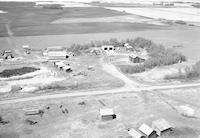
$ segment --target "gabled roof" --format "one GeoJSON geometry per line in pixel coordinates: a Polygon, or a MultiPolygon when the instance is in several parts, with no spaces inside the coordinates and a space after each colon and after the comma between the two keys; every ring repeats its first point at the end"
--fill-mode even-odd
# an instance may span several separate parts
{"type": "Polygon", "coordinates": [[[154,130],[152,128],[145,124],[142,124],[139,128],[139,130],[143,133],[148,136],[150,136],[154,130]]]}
{"type": "Polygon", "coordinates": [[[113,115],[114,113],[113,109],[109,108],[105,108],[107,109],[100,109],[100,115],[104,116],[105,115],[113,115]]]}
{"type": "Polygon", "coordinates": [[[142,138],[143,135],[135,130],[136,129],[132,129],[128,131],[128,135],[129,134],[134,138],[142,138]]]}
{"type": "Polygon", "coordinates": [[[160,130],[158,131],[163,131],[168,129],[173,127],[168,123],[170,122],[168,122],[164,119],[159,119],[152,122],[152,127],[156,127],[156,129],[160,130]]]}

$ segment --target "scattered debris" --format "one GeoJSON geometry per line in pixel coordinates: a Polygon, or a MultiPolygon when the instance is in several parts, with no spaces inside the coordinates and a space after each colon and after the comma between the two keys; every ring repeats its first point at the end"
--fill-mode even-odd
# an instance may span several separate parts
{"type": "Polygon", "coordinates": [[[26,119],[26,123],[30,125],[34,125],[38,123],[37,121],[33,121],[29,119],[26,119]]]}
{"type": "Polygon", "coordinates": [[[0,115],[0,124],[4,125],[10,123],[10,121],[7,121],[3,120],[3,119],[0,115]]]}
{"type": "Polygon", "coordinates": [[[182,115],[186,117],[195,118],[196,118],[195,115],[195,110],[192,108],[188,106],[190,105],[183,105],[176,107],[177,111],[182,115]]]}
{"type": "Polygon", "coordinates": [[[23,89],[21,88],[23,87],[16,85],[12,85],[11,87],[11,91],[9,92],[14,93],[18,92],[23,89]]]}
{"type": "Polygon", "coordinates": [[[46,106],[45,109],[49,110],[50,108],[50,106],[46,106]]]}
{"type": "Polygon", "coordinates": [[[4,50],[2,54],[3,58],[6,59],[10,59],[14,58],[14,57],[11,50],[4,50]]]}
{"type": "Polygon", "coordinates": [[[98,100],[100,104],[102,104],[103,106],[107,106],[106,105],[102,100],[98,100]]]}
{"type": "Polygon", "coordinates": [[[94,66],[88,66],[88,70],[94,71],[94,66]]]}
{"type": "Polygon", "coordinates": [[[63,107],[63,105],[59,105],[61,106],[59,107],[62,111],[63,114],[66,114],[64,113],[68,114],[69,113],[68,109],[63,107]]]}
{"type": "Polygon", "coordinates": [[[44,110],[31,108],[29,109],[25,109],[25,115],[40,115],[42,117],[44,113],[44,110]]]}
{"type": "Polygon", "coordinates": [[[85,71],[81,71],[77,73],[73,73],[73,76],[79,76],[80,75],[87,76],[87,73],[85,71]]]}
{"type": "Polygon", "coordinates": [[[83,101],[78,103],[80,105],[85,105],[87,104],[83,101]]]}

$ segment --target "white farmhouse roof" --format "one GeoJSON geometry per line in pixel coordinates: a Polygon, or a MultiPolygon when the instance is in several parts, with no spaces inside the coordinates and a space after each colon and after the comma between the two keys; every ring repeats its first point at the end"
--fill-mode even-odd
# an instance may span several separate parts
{"type": "Polygon", "coordinates": [[[105,108],[107,109],[100,109],[100,115],[102,116],[109,115],[113,115],[114,113],[113,109],[109,108],[105,108]]]}
{"type": "Polygon", "coordinates": [[[144,136],[142,134],[138,132],[134,129],[132,129],[127,132],[134,138],[142,138],[144,136]]]}
{"type": "Polygon", "coordinates": [[[159,119],[157,120],[156,120],[152,122],[152,126],[153,128],[156,127],[156,129],[160,130],[158,131],[163,131],[168,129],[173,127],[168,123],[170,122],[168,122],[164,119],[159,119]]]}
{"type": "Polygon", "coordinates": [[[154,130],[152,128],[145,124],[142,124],[139,128],[139,130],[143,133],[148,136],[152,135],[151,134],[154,130]]]}

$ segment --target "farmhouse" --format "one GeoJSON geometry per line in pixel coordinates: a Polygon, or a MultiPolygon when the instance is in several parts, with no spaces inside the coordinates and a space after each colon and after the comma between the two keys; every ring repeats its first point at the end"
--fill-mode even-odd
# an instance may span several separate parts
{"type": "Polygon", "coordinates": [[[140,131],[148,137],[146,138],[157,138],[157,134],[155,130],[152,129],[152,128],[145,124],[142,124],[139,128],[140,131]]]}
{"type": "Polygon", "coordinates": [[[116,114],[115,116],[113,109],[108,108],[106,109],[100,109],[100,114],[101,120],[105,121],[106,120],[111,120],[116,118],[116,114]]]}
{"type": "Polygon", "coordinates": [[[102,50],[107,51],[114,51],[115,49],[116,48],[112,45],[103,45],[102,48],[102,50]]]}
{"type": "Polygon", "coordinates": [[[170,122],[168,122],[164,119],[159,119],[152,122],[152,128],[158,132],[156,133],[160,136],[164,134],[169,133],[171,132],[173,128],[169,123],[170,122]]]}
{"type": "Polygon", "coordinates": [[[145,58],[141,57],[137,55],[130,55],[129,57],[129,61],[133,62],[134,63],[140,63],[145,61],[145,58]]]}
{"type": "Polygon", "coordinates": [[[134,129],[130,129],[128,132],[129,135],[133,138],[144,138],[146,137],[139,132],[134,129]]]}

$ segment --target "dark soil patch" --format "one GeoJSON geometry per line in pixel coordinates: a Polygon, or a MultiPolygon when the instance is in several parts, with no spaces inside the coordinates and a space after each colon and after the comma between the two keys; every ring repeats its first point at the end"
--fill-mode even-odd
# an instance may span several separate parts
{"type": "Polygon", "coordinates": [[[39,68],[29,67],[21,67],[23,68],[12,69],[4,70],[1,72],[0,73],[0,77],[5,78],[11,77],[14,76],[22,75],[28,73],[33,72],[37,70],[39,70],[39,68]]]}

